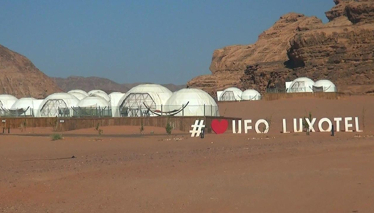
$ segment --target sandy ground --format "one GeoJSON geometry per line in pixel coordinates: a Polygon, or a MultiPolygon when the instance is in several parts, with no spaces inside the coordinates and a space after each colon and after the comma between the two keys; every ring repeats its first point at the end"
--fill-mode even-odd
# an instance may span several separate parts
{"type": "Polygon", "coordinates": [[[343,100],[298,99],[261,102],[224,103],[220,105],[221,115],[257,119],[272,113],[272,129],[268,135],[250,134],[233,134],[227,131],[224,135],[207,134],[204,139],[191,137],[187,134],[174,131],[172,135],[164,135],[164,128],[145,127],[144,134],[139,135],[139,127],[105,127],[103,136],[99,136],[94,129],[78,130],[72,131],[72,136],[66,133],[62,140],[52,141],[48,129],[34,129],[34,135],[41,134],[46,136],[32,136],[25,134],[0,135],[0,212],[374,212],[374,159],[373,112],[374,101],[372,97],[349,97],[343,100]],[[282,117],[290,118],[300,114],[302,116],[311,109],[314,116],[344,116],[365,115],[364,133],[338,133],[333,137],[328,133],[314,133],[308,136],[304,133],[281,134],[279,124],[282,117]]]}

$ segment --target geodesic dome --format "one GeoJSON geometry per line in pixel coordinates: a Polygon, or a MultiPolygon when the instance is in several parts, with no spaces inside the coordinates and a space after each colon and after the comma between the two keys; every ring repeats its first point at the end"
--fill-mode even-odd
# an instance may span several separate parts
{"type": "Polygon", "coordinates": [[[223,101],[239,101],[241,100],[242,92],[241,90],[235,87],[232,87],[225,89],[222,93],[218,100],[223,101]]]}
{"type": "Polygon", "coordinates": [[[12,95],[5,94],[1,94],[0,97],[0,110],[1,108],[6,109],[10,109],[12,106],[18,99],[12,95]]]}
{"type": "Polygon", "coordinates": [[[67,93],[74,95],[78,100],[82,100],[84,98],[88,96],[88,93],[82,90],[71,90],[67,93]]]}
{"type": "Polygon", "coordinates": [[[54,93],[45,98],[43,102],[41,103],[39,113],[40,117],[54,117],[58,116],[69,117],[73,114],[72,111],[71,107],[77,107],[79,100],[74,96],[68,93],[54,93]]]}
{"type": "Polygon", "coordinates": [[[214,100],[209,94],[202,90],[194,88],[185,88],[178,91],[174,92],[172,96],[168,100],[165,105],[164,111],[168,112],[169,111],[177,110],[188,103],[187,107],[182,111],[175,115],[178,116],[219,116],[219,112],[217,103],[214,100]]]}
{"type": "Polygon", "coordinates": [[[112,109],[112,117],[120,117],[119,110],[119,103],[121,99],[125,96],[125,94],[120,92],[113,92],[109,94],[110,100],[110,105],[112,109]]]}
{"type": "Polygon", "coordinates": [[[313,86],[313,91],[316,92],[337,92],[337,89],[334,83],[333,84],[330,80],[322,79],[324,80],[320,80],[316,81],[314,85],[313,86]]]}
{"type": "Polygon", "coordinates": [[[131,89],[120,99],[119,104],[119,112],[121,116],[129,117],[133,117],[146,116],[150,115],[147,108],[148,107],[153,110],[161,110],[163,106],[173,93],[170,90],[163,86],[156,84],[143,84],[136,86],[131,89]]]}
{"type": "Polygon", "coordinates": [[[110,100],[110,98],[107,93],[101,90],[92,90],[88,92],[88,95],[92,97],[92,96],[96,97],[100,97],[104,99],[109,102],[110,100]]]}
{"type": "Polygon", "coordinates": [[[242,94],[242,100],[260,100],[261,98],[261,94],[257,91],[253,89],[249,89],[245,90],[242,94]]]}
{"type": "Polygon", "coordinates": [[[36,100],[35,98],[29,97],[25,97],[27,98],[22,98],[17,100],[12,106],[10,109],[11,113],[19,113],[18,116],[34,116],[34,100],[36,100]]]}
{"type": "Polygon", "coordinates": [[[306,77],[302,77],[295,79],[290,85],[288,89],[287,87],[287,93],[296,93],[309,92],[313,92],[313,89],[314,81],[306,77]]]}

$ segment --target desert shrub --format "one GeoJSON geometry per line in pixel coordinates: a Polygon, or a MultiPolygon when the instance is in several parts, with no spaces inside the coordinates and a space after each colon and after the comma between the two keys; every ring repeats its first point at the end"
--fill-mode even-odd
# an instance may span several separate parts
{"type": "Polygon", "coordinates": [[[171,124],[170,123],[170,118],[168,118],[167,123],[165,128],[168,135],[169,134],[170,135],[172,131],[173,128],[171,124]]]}
{"type": "Polygon", "coordinates": [[[140,135],[144,130],[144,126],[143,119],[141,119],[140,131],[140,135]]]}
{"type": "Polygon", "coordinates": [[[54,134],[51,136],[52,140],[52,141],[61,140],[63,138],[61,134],[56,134],[58,133],[54,134]]]}
{"type": "Polygon", "coordinates": [[[96,127],[95,128],[99,135],[102,135],[103,134],[103,130],[101,129],[100,128],[100,123],[97,123],[96,127]]]}
{"type": "Polygon", "coordinates": [[[302,126],[303,124],[303,128],[305,129],[307,135],[309,135],[309,130],[310,128],[308,122],[307,124],[306,118],[308,118],[310,122],[312,120],[312,116],[311,112],[309,112],[308,117],[304,116],[302,126]]]}

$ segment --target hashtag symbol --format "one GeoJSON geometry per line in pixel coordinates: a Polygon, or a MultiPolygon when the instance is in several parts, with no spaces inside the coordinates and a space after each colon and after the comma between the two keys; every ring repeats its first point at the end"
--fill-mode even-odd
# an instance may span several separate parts
{"type": "Polygon", "coordinates": [[[190,129],[191,137],[198,137],[200,133],[202,128],[206,126],[202,123],[204,123],[204,120],[200,120],[200,123],[198,119],[197,121],[196,119],[195,124],[191,125],[192,129],[191,131],[190,129]]]}

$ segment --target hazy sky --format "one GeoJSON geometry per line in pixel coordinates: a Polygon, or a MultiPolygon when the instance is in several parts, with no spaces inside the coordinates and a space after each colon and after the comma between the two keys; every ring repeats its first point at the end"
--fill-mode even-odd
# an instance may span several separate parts
{"type": "Polygon", "coordinates": [[[297,12],[312,16],[316,16],[327,22],[324,12],[334,6],[333,0],[230,0],[167,0],[112,0],[100,1],[66,0],[61,1],[53,0],[0,0],[0,44],[27,57],[42,71],[46,74],[53,77],[67,77],[71,75],[105,77],[120,83],[146,82],[184,84],[192,78],[199,75],[210,74],[209,68],[214,50],[229,45],[254,43],[261,32],[267,29],[277,21],[281,15],[290,12],[297,12]]]}

